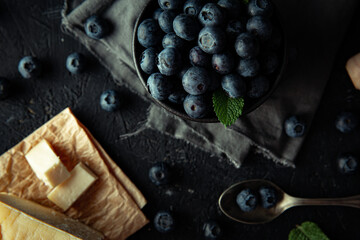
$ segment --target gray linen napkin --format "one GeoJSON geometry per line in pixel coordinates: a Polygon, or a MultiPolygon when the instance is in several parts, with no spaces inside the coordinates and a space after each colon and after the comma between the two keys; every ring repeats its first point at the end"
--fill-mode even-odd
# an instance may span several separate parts
{"type": "MultiPolygon", "coordinates": [[[[358,2],[354,0],[341,1],[335,0],[289,0],[285,1],[273,0],[278,10],[286,32],[289,44],[297,49],[297,58],[287,70],[280,84],[272,96],[260,107],[251,113],[242,117],[229,128],[225,128],[219,123],[212,123],[206,124],[183,120],[169,113],[155,104],[151,104],[149,109],[146,123],[136,132],[123,135],[124,138],[138,134],[143,130],[149,128],[188,142],[206,151],[228,159],[238,168],[251,149],[274,161],[284,165],[294,167],[294,160],[305,138],[290,138],[285,135],[283,129],[283,122],[289,115],[297,115],[303,118],[309,127],[317,108],[330,73],[335,56],[358,2]]],[[[79,1],[65,0],[62,23],[63,30],[73,36],[86,46],[112,74],[117,84],[127,87],[148,101],[151,97],[141,84],[137,76],[132,58],[132,37],[136,20],[140,13],[150,0],[93,0],[79,1]],[[91,14],[100,14],[113,23],[113,33],[101,40],[94,40],[87,37],[83,30],[83,23],[91,14]]]]}

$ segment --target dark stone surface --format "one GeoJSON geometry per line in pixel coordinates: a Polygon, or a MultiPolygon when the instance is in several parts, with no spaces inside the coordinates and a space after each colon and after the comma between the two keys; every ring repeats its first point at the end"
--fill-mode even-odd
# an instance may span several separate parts
{"type": "Polygon", "coordinates": [[[262,178],[271,180],[292,195],[302,197],[339,197],[359,194],[360,184],[360,173],[350,176],[341,175],[336,168],[336,156],[343,152],[352,152],[360,156],[360,128],[349,134],[342,134],[336,130],[334,122],[337,114],[343,110],[350,110],[358,113],[360,108],[360,92],[353,89],[344,67],[346,60],[354,54],[360,51],[360,15],[356,15],[336,59],[332,74],[319,109],[297,161],[297,169],[285,168],[253,154],[248,157],[241,169],[236,169],[227,163],[182,141],[148,130],[135,137],[124,140],[119,139],[119,135],[134,131],[145,118],[148,104],[126,89],[115,85],[109,73],[77,42],[60,31],[60,12],[62,5],[62,0],[22,1],[5,0],[0,2],[0,76],[10,79],[13,84],[14,94],[9,98],[0,102],[0,151],[4,152],[69,105],[76,115],[89,129],[118,164],[142,191],[149,202],[144,211],[150,220],[159,209],[171,209],[175,214],[177,229],[173,233],[161,234],[156,231],[151,223],[128,239],[202,239],[201,227],[203,222],[209,219],[216,219],[224,229],[223,239],[287,239],[288,233],[295,225],[307,220],[316,222],[331,239],[360,239],[359,222],[360,210],[343,207],[302,207],[291,209],[272,222],[264,225],[247,225],[233,222],[221,214],[217,206],[217,200],[222,191],[237,181],[255,178],[262,178]],[[34,55],[44,63],[46,71],[42,77],[30,80],[22,79],[17,71],[18,61],[25,55],[34,55]],[[175,176],[172,183],[167,186],[157,187],[148,180],[148,170],[156,161],[166,161],[171,167],[175,176]],[[101,110],[99,103],[100,94],[108,88],[114,88],[120,91],[126,104],[117,112],[111,113],[101,110]],[[67,55],[78,50],[91,60],[91,67],[81,75],[72,75],[67,72],[65,65],[67,55]]]}

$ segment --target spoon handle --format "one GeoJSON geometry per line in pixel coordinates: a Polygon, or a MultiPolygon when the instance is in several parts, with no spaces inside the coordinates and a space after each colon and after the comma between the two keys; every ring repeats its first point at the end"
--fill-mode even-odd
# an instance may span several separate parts
{"type": "Polygon", "coordinates": [[[346,206],[351,207],[360,208],[360,195],[355,195],[355,196],[340,198],[316,198],[312,199],[310,198],[293,198],[294,207],[295,206],[314,205],[326,205],[331,206],[329,205],[336,206],[346,206]]]}

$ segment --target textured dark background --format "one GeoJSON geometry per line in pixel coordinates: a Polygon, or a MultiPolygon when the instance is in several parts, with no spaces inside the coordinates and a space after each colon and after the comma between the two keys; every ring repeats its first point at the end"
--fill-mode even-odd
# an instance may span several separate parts
{"type": "MultiPolygon", "coordinates": [[[[11,97],[0,102],[0,152],[4,152],[69,105],[76,115],[89,129],[118,164],[140,189],[148,200],[148,204],[143,210],[150,220],[157,210],[170,209],[174,211],[177,222],[177,230],[170,234],[160,234],[149,224],[129,239],[202,239],[201,224],[208,219],[217,219],[224,230],[223,239],[287,239],[288,233],[295,225],[307,220],[317,222],[331,239],[360,239],[359,223],[360,210],[343,207],[303,207],[291,209],[272,222],[264,225],[247,225],[233,222],[221,214],[217,206],[217,200],[222,191],[235,182],[246,179],[262,178],[271,180],[292,195],[302,197],[341,197],[360,193],[360,173],[350,176],[340,175],[337,171],[335,162],[337,155],[343,152],[352,152],[360,156],[360,128],[349,134],[341,134],[335,129],[334,122],[337,114],[344,110],[358,112],[360,104],[360,93],[353,88],[344,68],[346,60],[354,54],[360,51],[360,15],[356,14],[338,54],[321,104],[303,147],[296,161],[297,169],[284,168],[256,155],[249,155],[241,169],[235,169],[229,164],[209,154],[196,149],[192,146],[150,130],[126,140],[120,140],[119,135],[135,130],[141,121],[145,121],[148,104],[124,88],[115,85],[109,73],[77,42],[60,31],[60,20],[61,0],[41,0],[21,1],[5,0],[0,2],[0,75],[9,79],[13,85],[13,93],[11,97]],[[29,80],[22,79],[17,71],[18,61],[25,55],[37,56],[45,65],[46,72],[41,78],[29,80]],[[157,161],[165,161],[170,164],[174,177],[170,185],[163,187],[157,187],[150,183],[147,176],[149,167],[157,161]],[[114,87],[121,92],[124,103],[120,111],[113,113],[102,111],[98,103],[101,91],[114,87]],[[83,52],[90,60],[91,66],[84,74],[74,76],[68,73],[65,67],[66,56],[75,51],[83,52]]],[[[293,51],[294,59],[297,51],[293,51]]]]}

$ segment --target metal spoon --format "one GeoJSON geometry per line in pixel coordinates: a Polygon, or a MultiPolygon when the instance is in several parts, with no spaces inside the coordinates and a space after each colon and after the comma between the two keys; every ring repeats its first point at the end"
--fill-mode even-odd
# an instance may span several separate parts
{"type": "Polygon", "coordinates": [[[252,180],[242,181],[231,186],[223,192],[219,199],[218,203],[222,212],[228,217],[236,221],[249,224],[259,224],[269,222],[276,218],[286,210],[292,207],[308,205],[329,205],[344,206],[360,208],[360,195],[342,198],[323,198],[317,199],[297,198],[289,195],[272,182],[266,180],[256,179],[252,180]],[[250,188],[256,191],[262,186],[273,187],[277,193],[277,204],[273,207],[269,209],[262,208],[260,203],[252,212],[243,212],[237,204],[236,199],[237,194],[242,190],[246,188],[250,188]]]}

